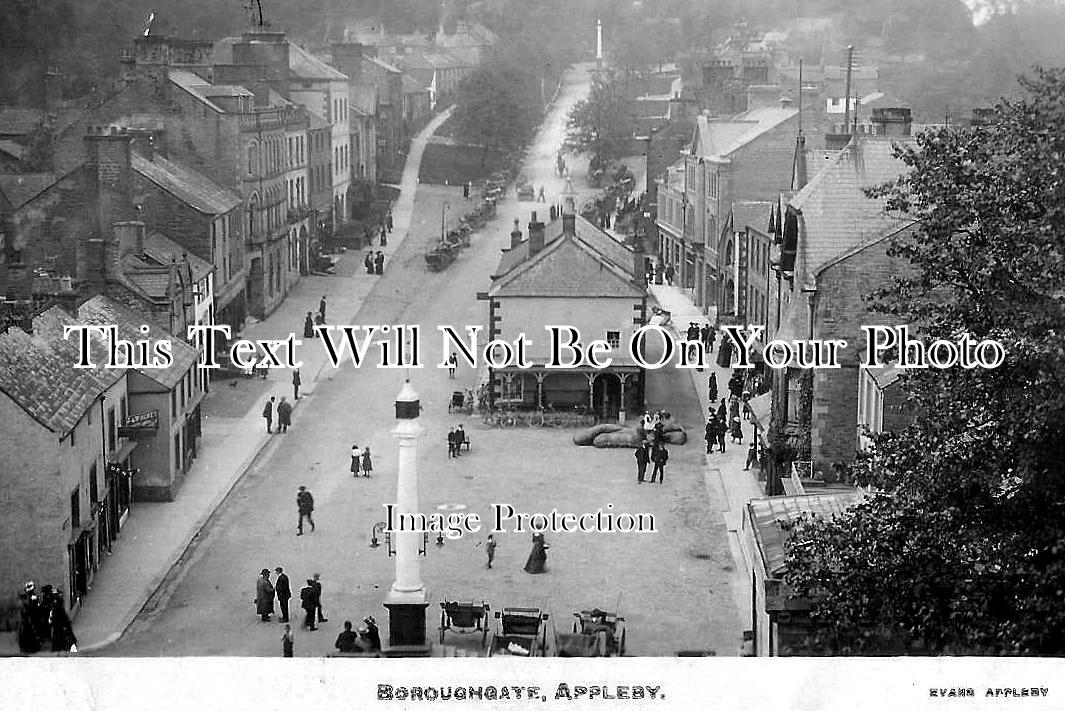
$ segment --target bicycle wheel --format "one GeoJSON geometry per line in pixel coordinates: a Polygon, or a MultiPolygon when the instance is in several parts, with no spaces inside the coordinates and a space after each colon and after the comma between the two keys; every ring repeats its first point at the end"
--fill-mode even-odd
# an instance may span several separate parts
{"type": "Polygon", "coordinates": [[[495,414],[489,411],[484,413],[482,417],[482,423],[487,426],[491,426],[494,425],[494,420],[495,414]]]}
{"type": "Polygon", "coordinates": [[[544,427],[546,423],[544,413],[541,411],[537,411],[531,414],[530,421],[530,425],[536,427],[544,427]]]}
{"type": "Polygon", "coordinates": [[[514,415],[511,414],[507,414],[500,417],[500,428],[510,428],[516,426],[516,419],[514,415]]]}

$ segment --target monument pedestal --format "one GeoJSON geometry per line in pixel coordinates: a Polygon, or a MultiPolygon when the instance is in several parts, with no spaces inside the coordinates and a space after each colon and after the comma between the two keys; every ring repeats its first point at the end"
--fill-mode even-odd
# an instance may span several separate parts
{"type": "Polygon", "coordinates": [[[428,657],[431,653],[431,644],[427,637],[426,612],[429,603],[425,590],[403,593],[390,590],[383,604],[388,609],[389,619],[388,647],[382,651],[386,657],[428,657]]]}

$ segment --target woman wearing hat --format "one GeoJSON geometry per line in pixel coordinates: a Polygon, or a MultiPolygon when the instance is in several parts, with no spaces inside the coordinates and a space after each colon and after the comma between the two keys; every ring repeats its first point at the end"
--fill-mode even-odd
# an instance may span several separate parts
{"type": "Polygon", "coordinates": [[[256,611],[260,616],[261,620],[265,622],[269,620],[274,611],[273,607],[274,605],[275,590],[270,580],[270,571],[267,569],[262,569],[256,584],[256,611]]]}
{"type": "Polygon", "coordinates": [[[373,615],[367,615],[363,620],[363,627],[359,629],[360,638],[366,645],[369,652],[379,652],[381,648],[381,642],[378,628],[373,615]]]}

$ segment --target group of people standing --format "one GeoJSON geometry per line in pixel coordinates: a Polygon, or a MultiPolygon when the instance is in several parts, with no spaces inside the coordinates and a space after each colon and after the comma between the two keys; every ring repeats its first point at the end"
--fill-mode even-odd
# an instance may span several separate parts
{"type": "Polygon", "coordinates": [[[371,451],[369,446],[362,450],[357,444],[353,444],[350,453],[350,471],[356,479],[361,473],[364,478],[370,478],[373,468],[371,451]]]}
{"type": "Polygon", "coordinates": [[[664,483],[664,469],[669,457],[669,453],[665,446],[664,430],[665,420],[669,419],[669,412],[659,411],[654,413],[646,412],[639,424],[637,430],[641,435],[641,441],[634,452],[637,463],[637,483],[641,484],[645,482],[646,471],[649,464],[653,466],[649,483],[664,483]]]}
{"type": "Polygon", "coordinates": [[[26,583],[20,596],[20,605],[17,632],[18,643],[21,654],[34,654],[41,651],[46,643],[50,643],[52,652],[69,652],[76,651],[76,638],[63,601],[64,592],[49,585],[44,585],[39,596],[33,581],[26,583]]]}
{"type": "Polygon", "coordinates": [[[714,344],[716,339],[716,330],[707,323],[700,326],[695,322],[690,322],[685,335],[687,341],[692,342],[701,342],[706,353],[712,353],[714,344]]]}
{"type": "Polygon", "coordinates": [[[364,265],[367,274],[371,274],[382,275],[385,258],[383,252],[377,251],[369,250],[364,258],[364,265]]]}
{"type": "MultiPolygon", "coordinates": [[[[276,398],[272,395],[266,402],[262,412],[262,416],[266,421],[266,431],[269,433],[274,433],[273,426],[273,418],[276,411],[278,428],[275,432],[285,433],[291,425],[292,406],[283,395],[280,401],[275,404],[276,398]]],[[[298,371],[294,378],[294,387],[298,394],[298,371]]]]}
{"type": "Polygon", "coordinates": [[[461,456],[461,447],[468,446],[469,442],[466,433],[462,424],[459,424],[457,427],[449,431],[447,438],[448,444],[448,458],[461,456]]]}

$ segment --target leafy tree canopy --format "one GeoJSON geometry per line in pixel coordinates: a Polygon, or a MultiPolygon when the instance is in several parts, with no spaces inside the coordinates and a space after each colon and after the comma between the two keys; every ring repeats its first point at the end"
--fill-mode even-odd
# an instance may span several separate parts
{"type": "Polygon", "coordinates": [[[1063,654],[1065,648],[1065,442],[1065,352],[1062,330],[1065,319],[1065,168],[1065,70],[1042,70],[1022,82],[1021,98],[1000,104],[990,126],[941,129],[920,135],[915,148],[897,151],[912,172],[876,192],[889,196],[889,208],[905,211],[919,220],[915,234],[892,249],[915,266],[915,274],[875,296],[879,307],[908,319],[924,336],[956,339],[960,334],[1000,340],[1007,352],[999,368],[913,371],[902,381],[919,413],[913,425],[895,434],[877,435],[872,455],[858,463],[858,479],[883,491],[835,520],[806,520],[795,526],[787,555],[787,580],[798,595],[814,599],[814,617],[825,626],[821,638],[846,654],[916,652],[966,654],[1063,654]]]}
{"type": "Polygon", "coordinates": [[[588,97],[575,104],[569,113],[567,128],[567,144],[577,153],[590,153],[605,161],[622,156],[631,151],[635,126],[626,96],[627,92],[623,80],[615,74],[603,73],[595,77],[588,97]]]}

